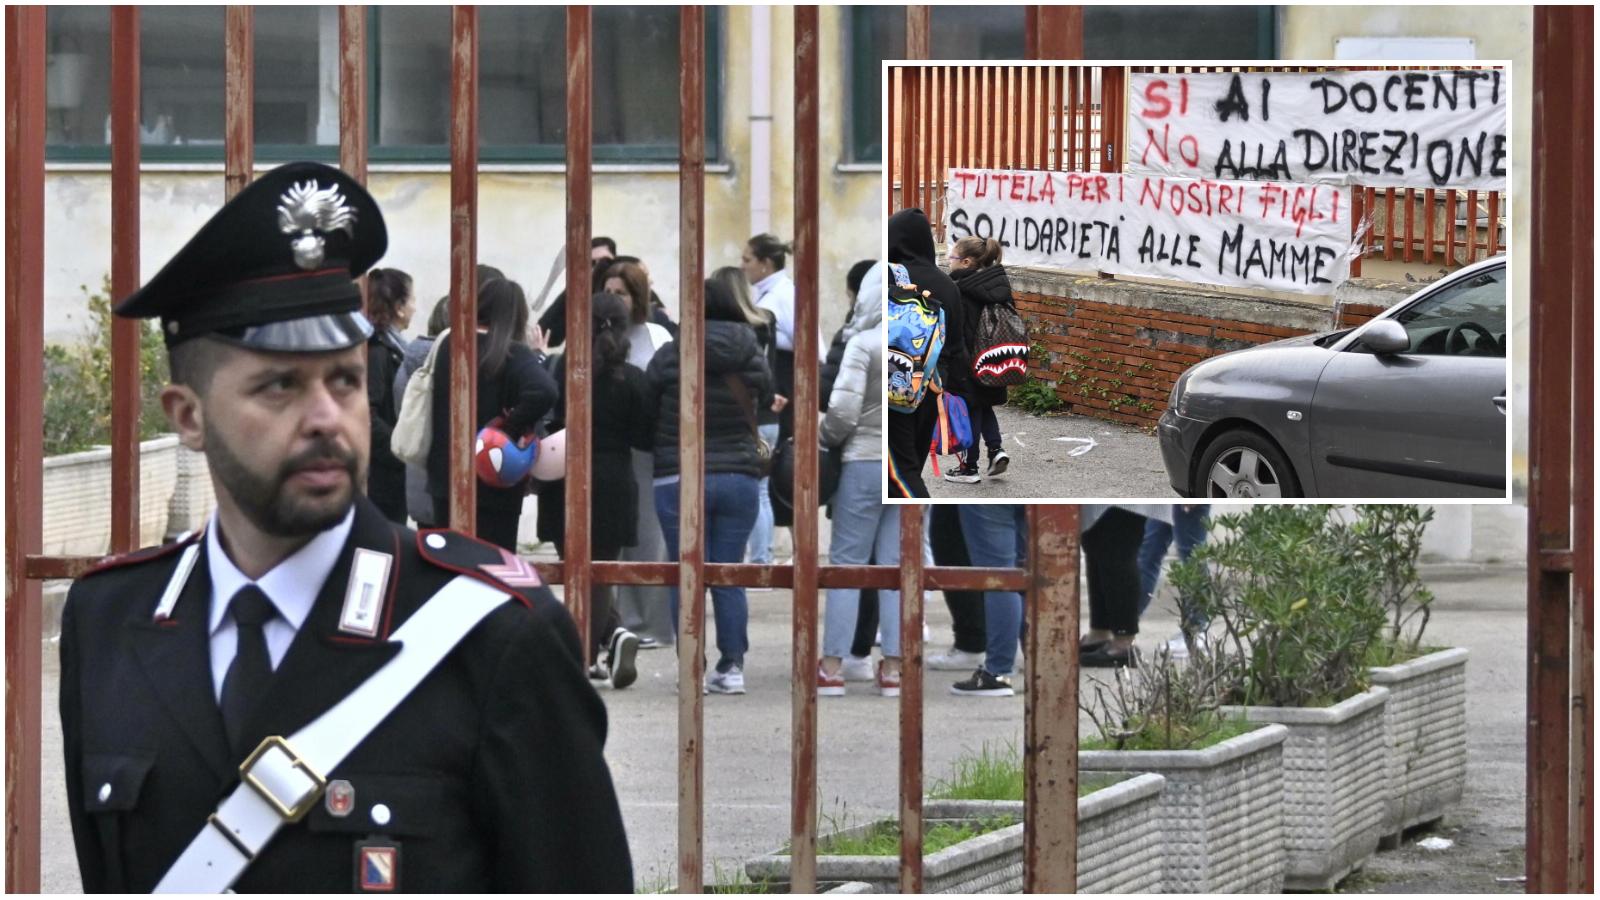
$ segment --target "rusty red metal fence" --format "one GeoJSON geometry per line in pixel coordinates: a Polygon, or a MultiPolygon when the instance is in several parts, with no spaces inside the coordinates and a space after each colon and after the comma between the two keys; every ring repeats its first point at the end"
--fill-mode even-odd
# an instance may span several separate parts
{"type": "MultiPolygon", "coordinates": [[[[1126,154],[1126,84],[1129,73],[1183,73],[1229,71],[1303,72],[1315,69],[1303,66],[1226,67],[1184,66],[1110,66],[1037,64],[892,66],[888,172],[891,202],[899,185],[901,206],[927,210],[941,241],[948,168],[979,167],[1058,171],[1120,171],[1126,154]]],[[[1356,188],[1354,202],[1372,215],[1372,226],[1363,236],[1363,254],[1354,261],[1352,275],[1361,275],[1361,258],[1460,266],[1503,252],[1505,220],[1501,193],[1443,189],[1356,188]]],[[[1061,32],[1069,50],[1074,37],[1081,52],[1082,25],[1053,25],[1060,14],[1047,7],[1041,21],[1061,32]]]]}
{"type": "MultiPolygon", "coordinates": [[[[901,889],[921,890],[922,689],[921,624],[927,590],[1009,590],[1026,592],[1029,623],[1024,755],[1027,782],[1024,878],[1029,892],[1071,892],[1076,884],[1078,509],[1073,505],[1032,507],[1025,569],[927,568],[922,561],[924,507],[902,506],[901,567],[819,565],[815,417],[797,417],[796,552],[792,567],[706,563],[703,528],[704,448],[697,429],[681,429],[681,553],[676,563],[591,562],[587,557],[591,477],[585,419],[589,405],[589,299],[582,289],[569,292],[568,556],[563,563],[538,565],[546,580],[561,584],[583,634],[589,584],[676,584],[683,592],[679,645],[678,886],[683,893],[704,891],[703,762],[704,588],[710,585],[786,587],[794,590],[792,839],[795,890],[816,889],[816,641],[818,589],[835,587],[899,588],[905,668],[900,705],[901,889]]],[[[1558,609],[1560,587],[1577,574],[1570,618],[1529,609],[1535,643],[1530,708],[1541,715],[1530,727],[1529,889],[1592,884],[1592,862],[1568,834],[1593,838],[1587,803],[1593,775],[1578,749],[1593,746],[1587,689],[1548,662],[1576,632],[1574,672],[1592,674],[1592,554],[1588,548],[1591,475],[1571,462],[1592,455],[1592,422],[1557,415],[1592,371],[1592,350],[1583,339],[1593,314],[1581,297],[1593,271],[1562,268],[1581,254],[1555,252],[1546,279],[1560,275],[1567,303],[1536,306],[1536,337],[1544,351],[1534,394],[1538,478],[1532,489],[1530,592],[1558,609]],[[1559,508],[1579,514],[1562,529],[1543,513],[1559,508]],[[1558,441],[1569,424],[1575,435],[1564,451],[1558,441]],[[1565,460],[1567,476],[1547,467],[1565,460]]],[[[946,67],[930,78],[916,69],[894,69],[889,111],[914,123],[938,121],[938,130],[908,129],[891,143],[884,190],[908,203],[937,200],[938,174],[946,164],[1112,167],[1119,165],[1122,71],[1051,65],[1022,75],[1015,66],[946,67]],[[972,109],[1021,102],[1032,112],[1005,127],[972,118],[972,109]]],[[[42,384],[36,378],[12,377],[6,382],[6,890],[39,890],[42,579],[80,576],[97,558],[41,556],[42,384]]],[[[45,15],[41,7],[6,8],[6,365],[12,373],[39,372],[43,358],[45,15]]],[[[698,422],[704,413],[705,12],[687,5],[680,11],[680,404],[686,421],[698,422]]],[[[819,202],[820,26],[817,7],[795,9],[795,179],[798,409],[816,408],[821,207],[819,202]]],[[[452,329],[470,335],[476,318],[479,18],[473,6],[452,9],[450,137],[452,329]]],[[[114,292],[121,296],[139,282],[138,8],[113,11],[112,195],[114,292]]],[[[590,10],[573,6],[567,13],[567,284],[586,284],[592,179],[590,10]]],[[[112,353],[118,424],[114,426],[113,551],[129,550],[137,537],[137,332],[119,324],[112,353]]],[[[230,7],[225,18],[225,182],[229,197],[253,175],[252,15],[248,7],[230,7]]],[[[340,9],[340,162],[360,179],[367,170],[368,40],[360,9],[340,9]]],[[[474,341],[452,341],[451,525],[471,531],[475,519],[469,414],[476,401],[474,341]]],[[[1541,12],[1537,48],[1567,80],[1549,86],[1587,102],[1592,11],[1541,12]]],[[[1029,8],[1027,46],[1038,55],[1070,60],[1083,52],[1081,8],[1029,8]]],[[[1559,146],[1566,168],[1540,170],[1544,186],[1593,183],[1584,165],[1593,144],[1573,145],[1571,130],[1557,130],[1535,146],[1559,146]]],[[[1554,207],[1536,226],[1572,244],[1590,245],[1593,227],[1576,211],[1561,219],[1554,207]]],[[[907,10],[907,58],[928,57],[928,9],[907,10]]],[[[1569,207],[1588,193],[1565,191],[1569,207]]]]}

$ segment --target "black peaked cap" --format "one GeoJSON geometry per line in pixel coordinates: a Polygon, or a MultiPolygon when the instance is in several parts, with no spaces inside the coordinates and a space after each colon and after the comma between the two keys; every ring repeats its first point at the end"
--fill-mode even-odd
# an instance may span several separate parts
{"type": "Polygon", "coordinates": [[[114,308],[118,315],[131,318],[160,318],[168,346],[206,335],[253,349],[276,352],[321,352],[344,349],[366,341],[373,329],[361,312],[362,297],[356,280],[381,259],[388,245],[383,216],[369,192],[344,172],[321,163],[297,162],[276,167],[249,184],[221,208],[155,276],[114,308]]]}

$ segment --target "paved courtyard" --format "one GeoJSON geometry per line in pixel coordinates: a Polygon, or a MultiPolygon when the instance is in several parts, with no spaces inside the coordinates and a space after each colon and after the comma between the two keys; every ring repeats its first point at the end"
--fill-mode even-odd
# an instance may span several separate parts
{"type": "MultiPolygon", "coordinates": [[[[1469,776],[1465,801],[1447,817],[1441,834],[1455,843],[1448,851],[1423,851],[1412,838],[1401,851],[1381,854],[1345,890],[1386,892],[1469,892],[1520,891],[1520,884],[1497,880],[1521,875],[1525,715],[1525,576],[1522,569],[1451,566],[1424,570],[1439,599],[1429,633],[1437,643],[1469,646],[1469,776]]],[[[705,838],[708,877],[731,876],[745,858],[778,847],[788,838],[790,774],[790,594],[777,590],[753,593],[747,695],[705,697],[705,838]]],[[[604,693],[612,727],[607,752],[622,803],[639,887],[657,891],[670,882],[676,845],[675,656],[670,649],[640,653],[641,681],[626,691],[604,693]]],[[[897,810],[897,703],[852,686],[850,696],[820,699],[819,794],[822,815],[858,821],[897,810]]],[[[925,770],[930,781],[946,774],[953,758],[988,741],[1020,741],[1024,700],[956,697],[947,692],[960,673],[928,672],[925,703],[925,770]]],[[[43,889],[47,892],[79,891],[61,778],[56,655],[53,645],[45,653],[43,889]]],[[[1171,599],[1163,595],[1142,624],[1146,650],[1176,631],[1171,599]]],[[[932,594],[928,610],[932,649],[948,646],[949,617],[939,594],[932,594]]],[[[534,815],[569,815],[576,811],[534,811],[534,815]]]]}

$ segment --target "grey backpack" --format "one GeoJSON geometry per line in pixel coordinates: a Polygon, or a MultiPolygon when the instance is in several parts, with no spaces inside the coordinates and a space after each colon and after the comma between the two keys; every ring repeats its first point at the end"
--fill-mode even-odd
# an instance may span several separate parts
{"type": "Polygon", "coordinates": [[[992,387],[1023,384],[1027,378],[1027,364],[1029,348],[1024,323],[1015,308],[1008,304],[994,303],[982,307],[973,344],[975,350],[972,362],[973,375],[979,384],[992,387]]]}

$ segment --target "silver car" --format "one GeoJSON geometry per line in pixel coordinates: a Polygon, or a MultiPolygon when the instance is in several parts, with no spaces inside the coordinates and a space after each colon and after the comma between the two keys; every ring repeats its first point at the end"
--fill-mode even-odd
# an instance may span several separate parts
{"type": "Polygon", "coordinates": [[[1359,327],[1279,341],[1215,357],[1189,368],[1178,378],[1158,427],[1162,457],[1172,486],[1181,496],[1226,498],[1283,497],[1505,497],[1507,476],[1506,413],[1507,358],[1506,259],[1502,256],[1468,266],[1359,327]]]}

